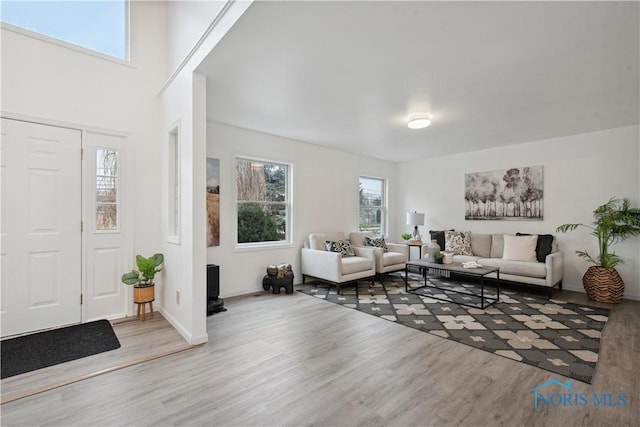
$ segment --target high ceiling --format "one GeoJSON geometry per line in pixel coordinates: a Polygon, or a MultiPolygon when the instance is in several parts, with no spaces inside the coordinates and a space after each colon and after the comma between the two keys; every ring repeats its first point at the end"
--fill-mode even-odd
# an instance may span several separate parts
{"type": "Polygon", "coordinates": [[[406,161],[601,130],[639,123],[640,4],[636,2],[254,2],[199,68],[207,76],[208,114],[209,120],[392,161],[406,161]],[[406,125],[408,114],[423,111],[433,116],[432,126],[421,130],[409,130],[406,125]]]}

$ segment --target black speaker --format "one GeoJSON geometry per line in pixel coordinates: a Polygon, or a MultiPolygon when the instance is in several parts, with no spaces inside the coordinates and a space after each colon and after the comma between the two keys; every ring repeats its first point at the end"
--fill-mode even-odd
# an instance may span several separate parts
{"type": "Polygon", "coordinates": [[[220,291],[219,284],[219,265],[209,264],[207,266],[207,315],[209,315],[226,310],[223,299],[219,298],[220,291]]]}

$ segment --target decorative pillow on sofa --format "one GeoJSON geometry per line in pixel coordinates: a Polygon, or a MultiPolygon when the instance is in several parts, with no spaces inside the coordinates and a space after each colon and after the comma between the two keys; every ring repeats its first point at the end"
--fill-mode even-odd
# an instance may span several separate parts
{"type": "MultiPolygon", "coordinates": [[[[554,236],[549,234],[537,234],[538,238],[536,248],[536,257],[538,262],[546,262],[546,256],[552,252],[553,242],[554,236]]],[[[531,234],[520,233],[516,233],[516,236],[528,236],[531,234]]]]}
{"type": "Polygon", "coordinates": [[[326,241],[326,246],[328,251],[341,253],[342,257],[351,257],[356,256],[355,252],[349,240],[339,240],[335,241],[326,241]]]}
{"type": "Polygon", "coordinates": [[[537,262],[536,253],[536,246],[538,237],[537,235],[529,236],[516,236],[505,234],[504,237],[504,244],[503,259],[507,260],[537,262]]]}
{"type": "Polygon", "coordinates": [[[451,252],[458,255],[465,255],[472,256],[470,235],[471,233],[470,231],[464,232],[458,232],[446,230],[445,233],[445,248],[446,252],[451,252]]]}
{"type": "Polygon", "coordinates": [[[384,236],[383,236],[375,238],[365,237],[364,240],[366,246],[377,247],[382,248],[384,252],[388,252],[388,248],[385,241],[384,236]]]}
{"type": "MultiPolygon", "coordinates": [[[[429,230],[429,232],[431,240],[436,240],[437,244],[440,246],[441,250],[444,250],[445,246],[446,239],[445,238],[445,230],[429,230]]],[[[454,229],[451,229],[447,231],[454,231],[454,229]]]]}

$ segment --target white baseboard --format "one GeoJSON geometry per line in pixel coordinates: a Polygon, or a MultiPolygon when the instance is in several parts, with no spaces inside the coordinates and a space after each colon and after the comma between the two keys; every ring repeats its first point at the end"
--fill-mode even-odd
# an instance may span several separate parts
{"type": "Polygon", "coordinates": [[[583,287],[581,286],[573,286],[565,284],[563,284],[562,289],[563,290],[573,291],[582,293],[586,293],[583,287]]]}
{"type": "Polygon", "coordinates": [[[127,314],[123,312],[124,313],[119,313],[106,316],[101,316],[93,318],[87,318],[82,320],[83,323],[88,323],[88,322],[100,320],[105,319],[110,321],[114,321],[123,319],[127,317],[127,314]]]}
{"type": "MultiPolygon", "coordinates": [[[[586,293],[584,287],[580,285],[576,286],[571,286],[563,285],[563,290],[573,291],[582,293],[586,293]]],[[[640,295],[636,295],[624,294],[623,299],[636,301],[640,301],[640,295]]]]}
{"type": "Polygon", "coordinates": [[[190,345],[197,345],[202,344],[208,342],[208,335],[206,334],[199,336],[193,336],[184,328],[180,322],[179,322],[172,316],[161,308],[157,309],[163,316],[183,337],[190,345]]]}
{"type": "Polygon", "coordinates": [[[220,298],[225,299],[230,299],[242,297],[258,295],[266,293],[268,291],[261,290],[257,290],[255,291],[243,291],[231,293],[223,295],[220,295],[220,298]]]}
{"type": "Polygon", "coordinates": [[[193,337],[190,343],[192,345],[196,345],[203,344],[208,342],[208,336],[209,335],[205,334],[204,335],[193,337]]]}

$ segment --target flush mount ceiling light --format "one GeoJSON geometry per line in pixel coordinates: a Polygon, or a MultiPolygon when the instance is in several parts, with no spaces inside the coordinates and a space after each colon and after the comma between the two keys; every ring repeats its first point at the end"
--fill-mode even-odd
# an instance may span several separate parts
{"type": "Polygon", "coordinates": [[[420,129],[428,127],[431,123],[432,116],[428,114],[419,113],[421,114],[414,114],[409,116],[408,123],[408,128],[413,129],[420,129]]]}

